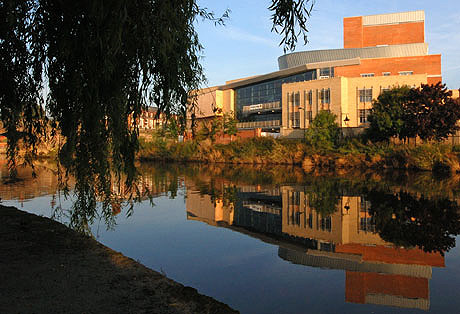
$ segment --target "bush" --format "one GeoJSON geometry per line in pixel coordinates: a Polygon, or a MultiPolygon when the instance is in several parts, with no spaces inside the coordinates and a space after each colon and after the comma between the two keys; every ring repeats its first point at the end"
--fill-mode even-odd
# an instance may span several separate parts
{"type": "Polygon", "coordinates": [[[336,122],[336,115],[324,110],[319,112],[309,127],[306,132],[306,141],[314,148],[321,150],[330,150],[334,148],[338,145],[340,138],[340,130],[339,126],[336,122]]]}

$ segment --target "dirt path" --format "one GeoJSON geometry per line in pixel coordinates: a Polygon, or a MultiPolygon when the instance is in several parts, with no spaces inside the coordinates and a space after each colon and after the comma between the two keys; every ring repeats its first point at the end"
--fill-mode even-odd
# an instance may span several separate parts
{"type": "Polygon", "coordinates": [[[13,207],[0,206],[0,313],[86,313],[201,313],[238,313],[226,305],[206,296],[199,294],[195,289],[181,285],[123,255],[104,246],[93,239],[85,237],[50,219],[23,212],[13,207]]]}

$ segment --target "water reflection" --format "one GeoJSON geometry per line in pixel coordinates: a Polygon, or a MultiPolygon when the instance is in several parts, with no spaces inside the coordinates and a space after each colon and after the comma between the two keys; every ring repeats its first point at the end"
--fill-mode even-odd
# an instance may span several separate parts
{"type": "MultiPolygon", "coordinates": [[[[192,180],[186,180],[187,192],[186,206],[188,219],[201,221],[211,225],[228,228],[279,246],[278,253],[279,257],[292,263],[313,267],[345,270],[346,276],[345,297],[347,302],[385,305],[429,310],[429,282],[432,272],[432,267],[445,267],[444,258],[440,252],[432,253],[413,247],[399,247],[382,239],[376,231],[376,223],[371,211],[372,203],[363,196],[348,195],[338,197],[334,209],[319,210],[312,207],[319,203],[318,195],[312,196],[306,186],[292,185],[266,188],[261,186],[238,186],[235,201],[226,206],[223,199],[213,198],[208,194],[202,194],[192,180]]],[[[219,182],[223,192],[228,186],[223,182],[219,182]]],[[[325,201],[329,205],[335,202],[325,201]]]]}
{"type": "MultiPolygon", "coordinates": [[[[345,272],[345,300],[350,303],[386,305],[414,309],[428,310],[430,306],[430,284],[433,268],[445,268],[444,253],[455,246],[455,237],[460,233],[459,178],[453,177],[446,180],[439,180],[426,174],[416,175],[401,174],[363,173],[341,175],[305,175],[300,168],[276,167],[223,166],[156,164],[142,164],[140,168],[141,174],[137,183],[139,201],[166,195],[173,198],[184,192],[186,216],[188,220],[199,221],[216,227],[229,229],[277,246],[279,258],[291,263],[310,267],[340,270],[345,272]]],[[[54,169],[48,165],[42,165],[35,180],[31,178],[14,185],[0,185],[0,198],[5,199],[25,199],[46,194],[58,195],[57,182],[54,169]]],[[[113,226],[131,192],[120,185],[113,183],[112,187],[115,197],[108,217],[99,214],[109,226],[113,226]]],[[[80,212],[68,210],[70,227],[88,233],[91,221],[98,217],[97,213],[80,212]]],[[[53,197],[50,204],[56,213],[63,210],[53,197]]]]}

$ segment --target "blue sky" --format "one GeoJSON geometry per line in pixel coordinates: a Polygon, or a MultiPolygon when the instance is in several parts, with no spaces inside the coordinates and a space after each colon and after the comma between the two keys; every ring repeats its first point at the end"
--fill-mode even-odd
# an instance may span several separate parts
{"type": "MultiPolygon", "coordinates": [[[[254,75],[267,73],[278,70],[277,58],[284,53],[282,47],[277,46],[282,37],[271,32],[270,13],[267,8],[271,2],[270,0],[198,0],[199,5],[219,13],[228,8],[232,11],[225,27],[215,26],[211,23],[198,21],[197,30],[205,49],[202,61],[210,86],[223,84],[228,80],[254,75]]],[[[457,0],[421,1],[387,0],[374,0],[370,1],[356,0],[317,0],[309,24],[309,43],[305,46],[302,39],[298,44],[296,51],[339,48],[343,48],[343,34],[342,29],[343,17],[421,10],[425,10],[425,32],[430,54],[442,53],[442,67],[443,81],[452,89],[460,89],[460,7],[457,0]]]]}

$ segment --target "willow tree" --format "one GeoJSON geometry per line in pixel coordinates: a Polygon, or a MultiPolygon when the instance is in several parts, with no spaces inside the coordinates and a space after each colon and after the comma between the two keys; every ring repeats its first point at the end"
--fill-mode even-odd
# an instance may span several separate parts
{"type": "MultiPolygon", "coordinates": [[[[219,16],[207,9],[199,6],[196,0],[60,0],[9,0],[0,2],[0,73],[2,80],[0,87],[0,116],[7,139],[7,152],[11,173],[15,172],[19,143],[27,150],[26,161],[32,161],[39,142],[50,133],[49,128],[61,136],[62,144],[59,148],[59,160],[68,174],[76,178],[75,192],[78,197],[76,207],[89,209],[96,208],[96,194],[102,197],[106,210],[110,206],[112,173],[125,174],[127,186],[132,186],[136,175],[134,162],[138,144],[137,118],[147,106],[155,106],[167,114],[186,114],[189,91],[199,88],[205,79],[200,61],[203,50],[194,26],[198,18],[217,24],[224,24],[228,11],[219,16]]],[[[307,34],[306,23],[312,8],[312,0],[272,0],[268,9],[272,11],[273,31],[280,33],[285,51],[294,48],[298,36],[307,34]]]]}

